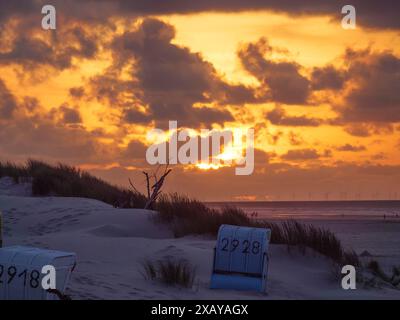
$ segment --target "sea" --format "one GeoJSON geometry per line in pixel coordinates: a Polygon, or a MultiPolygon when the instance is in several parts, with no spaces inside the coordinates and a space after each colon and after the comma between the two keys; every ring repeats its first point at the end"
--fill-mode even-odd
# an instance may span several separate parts
{"type": "Polygon", "coordinates": [[[397,218],[400,222],[400,200],[380,200],[378,201],[273,201],[219,202],[213,202],[207,203],[213,207],[218,207],[226,205],[233,205],[242,208],[248,214],[257,213],[257,218],[272,219],[336,219],[340,218],[349,219],[370,219],[374,220],[378,219],[388,219],[392,220],[397,218]]]}

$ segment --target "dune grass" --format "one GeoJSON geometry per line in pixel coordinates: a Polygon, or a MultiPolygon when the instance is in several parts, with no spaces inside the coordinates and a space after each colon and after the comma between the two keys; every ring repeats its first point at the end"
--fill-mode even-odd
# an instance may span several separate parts
{"type": "Polygon", "coordinates": [[[96,199],[115,206],[127,208],[143,208],[146,202],[146,197],[142,194],[118,187],[110,184],[81,170],[74,167],[61,164],[53,166],[40,161],[32,160],[28,160],[27,164],[19,166],[11,163],[0,163],[0,177],[8,176],[13,178],[16,183],[21,182],[27,179],[31,179],[32,183],[32,193],[36,196],[45,196],[50,195],[66,197],[80,197],[96,199]]]}
{"type": "Polygon", "coordinates": [[[356,267],[360,266],[361,264],[355,252],[351,250],[345,250],[340,241],[331,231],[311,225],[304,224],[291,220],[280,223],[276,223],[263,221],[257,221],[250,219],[242,209],[231,206],[226,206],[219,209],[213,209],[208,207],[203,203],[197,200],[178,194],[172,194],[161,196],[156,205],[156,209],[159,213],[157,217],[158,221],[169,224],[176,238],[192,234],[207,234],[216,236],[219,228],[221,224],[227,224],[254,227],[267,228],[271,228],[271,244],[285,244],[289,246],[298,246],[304,253],[306,247],[310,248],[321,254],[330,258],[338,264],[350,264],[356,267]]]}
{"type": "Polygon", "coordinates": [[[270,228],[271,230],[271,243],[282,244],[286,244],[290,246],[294,246],[296,245],[304,252],[307,247],[312,249],[317,252],[330,258],[334,261],[342,265],[350,264],[358,268],[361,264],[357,255],[353,250],[345,250],[340,241],[333,232],[327,229],[313,226],[314,225],[301,223],[293,220],[290,220],[279,223],[261,222],[256,224],[261,227],[270,228]]]}
{"type": "Polygon", "coordinates": [[[370,272],[376,277],[384,281],[385,282],[390,284],[395,287],[400,288],[400,267],[395,267],[395,265],[392,269],[392,275],[390,276],[385,273],[378,262],[379,261],[373,260],[372,260],[368,263],[367,267],[370,272]]]}
{"type": "Polygon", "coordinates": [[[167,259],[165,260],[161,260],[155,261],[147,260],[142,263],[143,270],[142,274],[146,280],[157,280],[169,286],[177,286],[187,288],[192,288],[196,275],[196,269],[188,261],[181,259],[182,260],[167,259]]]}
{"type": "Polygon", "coordinates": [[[251,225],[251,221],[242,210],[232,206],[227,206],[219,210],[207,207],[204,203],[186,196],[173,193],[174,194],[162,195],[157,201],[155,209],[159,212],[157,217],[158,221],[169,224],[173,231],[175,237],[180,237],[191,234],[207,234],[216,235],[221,224],[229,224],[245,226],[251,225]]]}

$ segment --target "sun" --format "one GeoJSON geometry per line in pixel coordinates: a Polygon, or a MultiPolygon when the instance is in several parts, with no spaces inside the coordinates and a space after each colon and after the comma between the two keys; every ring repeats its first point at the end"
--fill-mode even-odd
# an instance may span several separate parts
{"type": "Polygon", "coordinates": [[[235,163],[241,163],[243,160],[243,155],[244,149],[243,145],[233,145],[231,142],[223,148],[222,152],[213,157],[210,162],[200,161],[194,166],[201,170],[215,170],[226,167],[231,167],[235,163]]]}

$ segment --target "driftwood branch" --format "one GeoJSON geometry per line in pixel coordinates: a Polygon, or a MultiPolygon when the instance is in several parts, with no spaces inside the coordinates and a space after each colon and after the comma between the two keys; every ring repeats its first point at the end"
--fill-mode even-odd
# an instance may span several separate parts
{"type": "MultiPolygon", "coordinates": [[[[161,193],[161,189],[165,181],[165,179],[172,170],[173,169],[168,169],[168,167],[166,167],[163,174],[159,179],[154,175],[155,182],[154,184],[151,188],[151,196],[148,187],[148,199],[145,206],[145,209],[151,209],[158,197],[161,193]]],[[[149,176],[147,173],[143,173],[146,175],[146,178],[149,185],[149,176]]]]}
{"type": "MultiPolygon", "coordinates": [[[[168,168],[167,164],[160,178],[157,177],[159,172],[160,166],[157,167],[156,171],[150,174],[145,171],[141,172],[145,175],[146,181],[147,200],[144,209],[152,209],[155,202],[162,192],[161,190],[164,184],[166,178],[172,170],[168,168]],[[154,183],[150,182],[154,179],[154,183]]],[[[130,185],[134,192],[139,193],[130,178],[129,181],[130,185]]]]}
{"type": "Polygon", "coordinates": [[[147,194],[147,198],[150,199],[150,187],[149,174],[147,172],[143,171],[143,173],[146,177],[147,194]]]}

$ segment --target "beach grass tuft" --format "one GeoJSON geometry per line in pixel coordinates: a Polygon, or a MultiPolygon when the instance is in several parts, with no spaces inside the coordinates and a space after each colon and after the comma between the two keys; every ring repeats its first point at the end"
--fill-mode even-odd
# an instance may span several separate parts
{"type": "Polygon", "coordinates": [[[390,284],[395,287],[400,289],[400,267],[393,266],[392,270],[392,275],[390,276],[385,273],[381,267],[378,261],[374,260],[372,260],[368,263],[367,268],[374,276],[383,281],[390,284]]]}
{"type": "Polygon", "coordinates": [[[169,286],[177,286],[187,288],[192,288],[196,275],[196,268],[191,264],[187,261],[183,259],[179,260],[168,258],[169,259],[154,261],[146,260],[142,263],[142,267],[143,271],[142,274],[146,280],[157,280],[169,286]]]}

